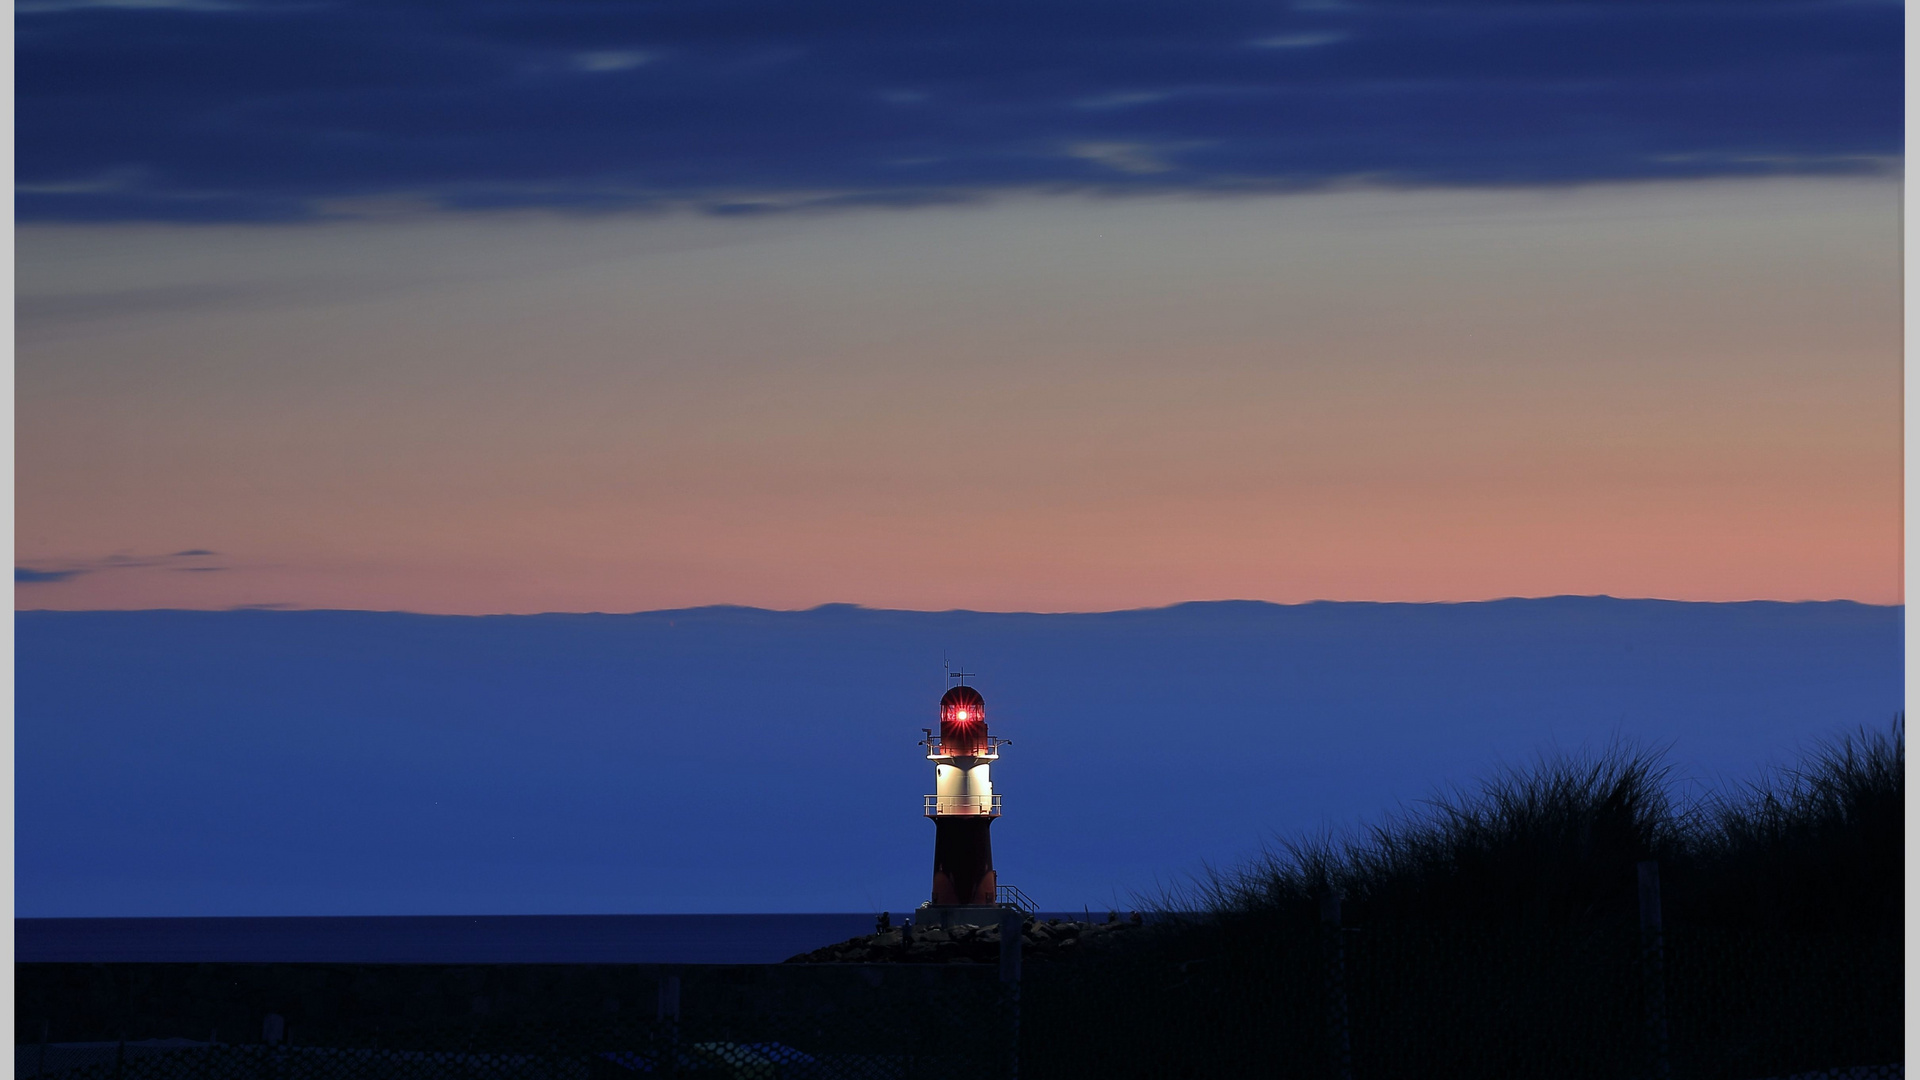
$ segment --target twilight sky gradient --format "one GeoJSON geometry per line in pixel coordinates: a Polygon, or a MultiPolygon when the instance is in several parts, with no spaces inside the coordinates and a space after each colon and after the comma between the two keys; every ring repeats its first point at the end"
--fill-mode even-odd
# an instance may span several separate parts
{"type": "Polygon", "coordinates": [[[1901,600],[1898,4],[1392,4],[990,5],[942,14],[866,5],[654,4],[298,5],[47,0],[19,5],[17,602],[27,608],[306,606],[451,612],[626,611],[712,603],[1095,611],[1209,598],[1435,600],[1582,593],[1679,598],[1901,600]]]}

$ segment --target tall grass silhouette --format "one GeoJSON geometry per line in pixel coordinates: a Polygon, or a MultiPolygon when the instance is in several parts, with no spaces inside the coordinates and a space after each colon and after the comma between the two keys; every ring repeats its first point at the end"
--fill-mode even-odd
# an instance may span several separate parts
{"type": "Polygon", "coordinates": [[[1740,790],[1714,799],[1702,808],[1700,825],[1690,835],[1685,876],[1675,898],[1678,918],[1692,922],[1786,929],[1898,930],[1902,920],[1904,833],[1904,743],[1901,723],[1884,730],[1859,730],[1822,745],[1796,767],[1779,770],[1740,790]]]}
{"type": "Polygon", "coordinates": [[[1834,1067],[1900,1062],[1904,720],[1882,729],[1860,728],[1815,746],[1797,763],[1719,792],[1686,794],[1659,749],[1625,743],[1500,770],[1478,785],[1444,792],[1359,830],[1282,840],[1239,867],[1207,871],[1185,887],[1152,898],[1155,931],[1107,955],[1036,973],[1023,1043],[1037,1077],[1507,1077],[1683,1077],[1743,1080],[1834,1067]],[[1664,931],[1654,936],[1641,923],[1638,866],[1658,863],[1664,931]]]}
{"type": "MultiPolygon", "coordinates": [[[[1776,770],[1732,791],[1691,798],[1679,796],[1662,750],[1622,743],[1595,753],[1544,758],[1531,767],[1505,767],[1476,787],[1444,792],[1345,838],[1326,835],[1282,841],[1237,869],[1208,871],[1188,888],[1153,898],[1153,906],[1219,920],[1313,918],[1329,891],[1343,897],[1343,918],[1351,925],[1414,923],[1572,923],[1632,918],[1636,913],[1635,866],[1645,860],[1661,863],[1669,918],[1696,925],[1809,928],[1899,924],[1903,833],[1904,721],[1883,730],[1859,729],[1818,745],[1797,765],[1776,770]]],[[[1193,919],[1175,917],[1171,926],[1190,929],[1193,919]]]]}

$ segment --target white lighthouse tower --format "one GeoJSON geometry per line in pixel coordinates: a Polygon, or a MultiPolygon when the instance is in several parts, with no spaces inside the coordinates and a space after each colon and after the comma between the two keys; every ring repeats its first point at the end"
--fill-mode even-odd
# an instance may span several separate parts
{"type": "Polygon", "coordinates": [[[916,917],[917,924],[989,924],[999,921],[1004,905],[997,902],[999,890],[991,852],[990,827],[1001,812],[1001,799],[993,790],[989,771],[1006,741],[988,735],[984,699],[977,690],[964,684],[949,689],[940,701],[940,733],[926,729],[926,757],[935,764],[935,793],[924,797],[924,814],[935,822],[936,834],[931,898],[916,917]]]}

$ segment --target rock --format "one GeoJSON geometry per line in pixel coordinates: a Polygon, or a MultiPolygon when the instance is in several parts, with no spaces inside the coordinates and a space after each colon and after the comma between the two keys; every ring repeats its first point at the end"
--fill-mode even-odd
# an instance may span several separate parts
{"type": "MultiPolygon", "coordinates": [[[[934,927],[917,931],[907,928],[895,928],[818,949],[790,958],[787,963],[997,963],[1002,928],[996,924],[985,926],[934,927]]],[[[1044,922],[1028,921],[1022,927],[1023,947],[1036,961],[1066,960],[1076,953],[1107,948],[1143,928],[1144,920],[1115,921],[1104,923],[1053,920],[1044,922]]]]}

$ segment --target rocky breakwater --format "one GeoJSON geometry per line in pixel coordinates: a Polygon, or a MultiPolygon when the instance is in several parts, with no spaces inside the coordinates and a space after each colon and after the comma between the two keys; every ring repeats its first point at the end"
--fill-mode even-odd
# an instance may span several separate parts
{"type": "MultiPolygon", "coordinates": [[[[999,926],[889,927],[883,923],[873,933],[788,958],[788,964],[855,963],[905,963],[910,964],[999,963],[1001,930],[999,926]]],[[[1022,961],[1054,962],[1108,947],[1141,933],[1145,924],[1138,912],[1125,919],[1111,913],[1106,921],[1026,920],[1022,927],[1022,961]]]]}

